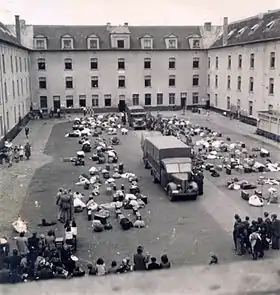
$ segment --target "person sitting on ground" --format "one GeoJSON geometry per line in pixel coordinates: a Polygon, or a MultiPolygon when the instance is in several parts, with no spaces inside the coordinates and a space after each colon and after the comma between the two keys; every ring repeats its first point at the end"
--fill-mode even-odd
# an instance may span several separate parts
{"type": "Polygon", "coordinates": [[[46,247],[49,251],[53,252],[51,251],[55,251],[56,247],[55,242],[55,236],[54,236],[52,231],[50,229],[50,232],[49,230],[45,239],[46,241],[46,247]]]}
{"type": "Polygon", "coordinates": [[[132,268],[130,264],[130,260],[127,256],[127,258],[124,258],[121,263],[118,269],[119,274],[120,273],[124,273],[128,272],[132,270],[132,268]]]}
{"type": "Polygon", "coordinates": [[[108,270],[108,274],[114,274],[118,272],[117,262],[114,260],[113,262],[112,260],[111,266],[108,270]]]}
{"type": "Polygon", "coordinates": [[[220,263],[219,262],[218,258],[215,254],[211,252],[210,254],[210,258],[209,265],[216,264],[220,263]]]}
{"type": "Polygon", "coordinates": [[[73,277],[81,277],[85,275],[85,271],[83,270],[78,266],[77,265],[73,271],[73,277]]]}
{"type": "Polygon", "coordinates": [[[144,249],[142,246],[138,246],[137,248],[137,252],[138,253],[134,254],[134,270],[137,271],[142,271],[147,270],[146,264],[149,262],[149,255],[143,255],[144,249]]]}
{"type": "Polygon", "coordinates": [[[133,225],[135,228],[143,228],[145,227],[145,223],[141,216],[137,216],[137,218],[133,225]]]}
{"type": "Polygon", "coordinates": [[[167,255],[165,254],[161,256],[161,261],[160,265],[161,269],[167,269],[171,267],[171,264],[169,260],[167,255]]]}
{"type": "Polygon", "coordinates": [[[102,258],[98,258],[96,264],[96,275],[99,276],[106,275],[107,273],[107,271],[105,263],[103,259],[102,258]]]}
{"type": "Polygon", "coordinates": [[[53,221],[48,222],[46,219],[42,219],[40,224],[37,225],[41,227],[46,227],[56,225],[57,223],[53,221]]]}
{"type": "Polygon", "coordinates": [[[148,270],[157,270],[161,269],[160,264],[157,263],[157,259],[154,257],[151,258],[151,263],[148,264],[148,270]]]}
{"type": "Polygon", "coordinates": [[[96,267],[95,269],[92,264],[88,264],[87,266],[88,270],[88,275],[92,276],[90,275],[96,275],[97,273],[96,267]]]}

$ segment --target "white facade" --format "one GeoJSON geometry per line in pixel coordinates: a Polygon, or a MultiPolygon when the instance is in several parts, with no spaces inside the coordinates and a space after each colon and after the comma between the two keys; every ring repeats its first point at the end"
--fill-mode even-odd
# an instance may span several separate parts
{"type": "Polygon", "coordinates": [[[6,132],[10,131],[19,121],[22,118],[29,112],[31,100],[30,91],[31,88],[29,51],[12,45],[9,45],[0,41],[0,53],[1,57],[0,64],[0,139],[4,136],[6,132]]]}
{"type": "Polygon", "coordinates": [[[271,110],[279,110],[280,104],[280,97],[278,91],[278,87],[280,87],[280,77],[279,73],[280,65],[280,41],[273,41],[248,45],[227,47],[208,50],[208,57],[210,60],[210,68],[208,63],[208,82],[211,82],[208,86],[208,93],[210,96],[210,104],[214,107],[224,110],[234,109],[238,109],[245,115],[257,118],[258,111],[271,110]],[[239,61],[242,57],[242,64],[240,68],[239,61]],[[216,58],[218,58],[218,69],[216,66],[216,58]],[[216,85],[216,75],[218,79],[218,85],[216,85]]]}

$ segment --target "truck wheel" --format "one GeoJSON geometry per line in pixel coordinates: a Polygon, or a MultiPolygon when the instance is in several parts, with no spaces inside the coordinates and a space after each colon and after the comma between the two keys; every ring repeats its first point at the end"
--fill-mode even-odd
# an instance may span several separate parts
{"type": "Polygon", "coordinates": [[[174,194],[173,196],[172,192],[170,188],[168,188],[167,195],[169,200],[172,202],[174,201],[174,194]]]}

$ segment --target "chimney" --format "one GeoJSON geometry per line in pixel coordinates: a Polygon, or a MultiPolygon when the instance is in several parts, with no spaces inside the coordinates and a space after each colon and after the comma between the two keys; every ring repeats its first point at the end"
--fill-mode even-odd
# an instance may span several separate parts
{"type": "Polygon", "coordinates": [[[212,26],[211,22],[205,22],[204,25],[204,30],[210,32],[211,32],[211,26],[212,26]]]}
{"type": "Polygon", "coordinates": [[[125,26],[127,27],[128,26],[128,22],[125,22],[124,25],[125,26]]]}
{"type": "Polygon", "coordinates": [[[107,22],[106,25],[108,31],[112,30],[111,29],[111,23],[109,22],[107,22]]]}
{"type": "Polygon", "coordinates": [[[224,17],[223,24],[223,46],[226,46],[228,41],[228,17],[224,17]]]}
{"type": "Polygon", "coordinates": [[[19,15],[15,15],[15,20],[16,36],[17,40],[20,45],[21,43],[21,31],[20,20],[19,15]]]}

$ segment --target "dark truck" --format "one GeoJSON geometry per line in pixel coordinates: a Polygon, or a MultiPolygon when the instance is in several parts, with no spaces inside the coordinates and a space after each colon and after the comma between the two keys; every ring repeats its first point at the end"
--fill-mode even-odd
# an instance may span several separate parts
{"type": "Polygon", "coordinates": [[[127,115],[129,126],[133,128],[134,129],[146,129],[146,118],[147,114],[145,110],[142,106],[128,106],[127,109],[127,115]]]}
{"type": "Polygon", "coordinates": [[[196,200],[198,195],[203,194],[203,175],[198,176],[192,173],[192,152],[190,147],[178,139],[172,136],[164,136],[160,135],[158,136],[154,136],[143,138],[142,139],[143,161],[146,169],[151,169],[151,174],[153,177],[155,183],[160,183],[167,193],[168,197],[171,201],[181,198],[196,200]]]}

